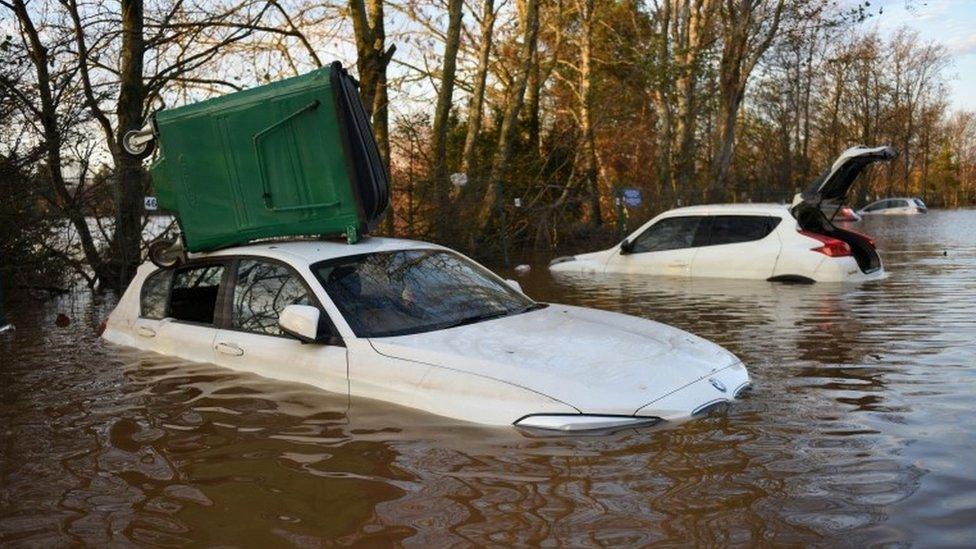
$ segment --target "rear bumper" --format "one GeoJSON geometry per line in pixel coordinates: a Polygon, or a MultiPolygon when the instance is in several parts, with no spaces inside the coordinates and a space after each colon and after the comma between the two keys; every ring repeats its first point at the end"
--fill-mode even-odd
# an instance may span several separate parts
{"type": "Polygon", "coordinates": [[[814,279],[819,282],[863,282],[883,279],[886,275],[883,265],[873,271],[865,273],[859,267],[856,260],[851,257],[839,257],[837,258],[825,258],[816,269],[814,275],[814,279]]]}

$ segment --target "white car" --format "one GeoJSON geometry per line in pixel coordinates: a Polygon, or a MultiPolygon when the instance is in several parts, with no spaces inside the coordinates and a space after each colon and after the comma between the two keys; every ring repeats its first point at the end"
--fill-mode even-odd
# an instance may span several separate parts
{"type": "Polygon", "coordinates": [[[446,416],[484,424],[571,431],[633,427],[695,416],[736,398],[750,383],[744,363],[720,346],[665,324],[616,313],[563,305],[538,303],[525,296],[514,281],[505,281],[464,256],[432,244],[404,240],[371,238],[355,245],[324,241],[297,241],[251,245],[195,255],[183,266],[161,270],[148,263],[142,266],[107,321],[103,337],[110,342],[285,380],[310,384],[332,392],[378,399],[446,416]]]}
{"type": "Polygon", "coordinates": [[[869,204],[860,210],[860,215],[914,215],[922,213],[927,213],[928,209],[924,202],[920,198],[904,197],[897,197],[878,200],[869,204]]]}
{"type": "Polygon", "coordinates": [[[772,204],[731,204],[695,206],[673,209],[655,217],[614,247],[602,251],[553,259],[548,268],[555,272],[624,273],[685,277],[731,278],[799,282],[817,282],[864,281],[884,278],[884,270],[873,240],[866,235],[834,226],[824,211],[826,204],[840,204],[857,177],[866,166],[876,161],[894,159],[895,151],[888,147],[871,148],[855,147],[845,152],[824,175],[796,198],[792,206],[772,204]]]}

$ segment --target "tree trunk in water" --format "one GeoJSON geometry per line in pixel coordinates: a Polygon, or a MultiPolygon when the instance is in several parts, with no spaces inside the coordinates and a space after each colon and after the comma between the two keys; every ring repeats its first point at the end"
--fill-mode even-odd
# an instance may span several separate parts
{"type": "Polygon", "coordinates": [[[508,91],[507,102],[501,125],[497,150],[493,161],[488,183],[477,218],[477,234],[483,234],[491,219],[496,206],[496,191],[495,187],[504,175],[510,159],[512,146],[516,136],[518,118],[524,99],[531,59],[536,46],[539,23],[539,13],[538,0],[527,0],[525,13],[523,42],[519,57],[521,66],[508,91]]]}
{"type": "Polygon", "coordinates": [[[94,272],[96,279],[110,278],[106,273],[106,267],[96,247],[84,215],[79,209],[64,180],[61,151],[62,141],[53,94],[51,88],[51,78],[48,69],[50,61],[47,48],[42,42],[25,4],[22,0],[15,0],[12,6],[29,44],[29,52],[37,77],[37,85],[40,103],[40,112],[45,159],[47,163],[52,191],[49,202],[63,211],[78,234],[85,260],[94,272]]]}
{"type": "MultiPolygon", "coordinates": [[[[114,159],[116,170],[115,190],[116,194],[116,221],[112,261],[117,279],[103,282],[116,289],[124,288],[135,273],[141,258],[141,242],[143,197],[145,190],[146,176],[141,159],[130,155],[119,147],[114,159]]],[[[146,95],[146,90],[143,81],[143,63],[145,48],[143,32],[143,0],[122,0],[122,47],[120,63],[120,90],[116,113],[118,118],[116,141],[121,143],[125,133],[141,127],[146,95]]]]}
{"type": "Polygon", "coordinates": [[[597,160],[595,150],[595,141],[592,116],[592,60],[591,51],[593,14],[594,0],[581,0],[579,4],[580,10],[581,35],[580,44],[580,122],[583,145],[582,157],[583,163],[583,174],[586,181],[586,191],[589,195],[590,208],[593,226],[598,227],[602,225],[602,218],[599,189],[597,160]]]}
{"type": "Polygon", "coordinates": [[[440,88],[438,93],[432,130],[431,152],[432,156],[432,172],[437,210],[436,233],[442,242],[448,237],[448,232],[453,224],[450,214],[450,184],[446,157],[447,133],[455,79],[457,54],[459,47],[462,15],[463,0],[449,0],[448,5],[449,22],[446,37],[440,88]]]}
{"type": "Polygon", "coordinates": [[[490,60],[494,20],[494,0],[484,0],[479,51],[478,52],[478,62],[472,94],[469,102],[467,128],[462,157],[462,170],[469,175],[474,168],[475,158],[475,146],[480,130],[486,81],[490,60]]]}

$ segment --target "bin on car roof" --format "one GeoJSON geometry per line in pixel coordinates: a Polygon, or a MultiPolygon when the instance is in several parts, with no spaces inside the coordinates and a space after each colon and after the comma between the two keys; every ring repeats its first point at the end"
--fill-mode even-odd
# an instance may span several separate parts
{"type": "Polygon", "coordinates": [[[375,227],[389,202],[387,174],[381,162],[369,122],[358,95],[356,81],[337,63],[307,74],[179,108],[165,110],[155,114],[155,129],[161,153],[151,170],[159,206],[174,213],[182,229],[186,250],[193,252],[206,251],[274,237],[303,236],[345,236],[352,244],[375,227]]]}

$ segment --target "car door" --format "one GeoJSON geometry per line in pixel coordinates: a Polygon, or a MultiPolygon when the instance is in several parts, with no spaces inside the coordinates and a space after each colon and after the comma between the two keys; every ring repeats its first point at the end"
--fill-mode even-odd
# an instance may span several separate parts
{"type": "Polygon", "coordinates": [[[133,336],[139,341],[138,346],[152,351],[161,352],[158,336],[162,322],[166,319],[168,312],[168,305],[173,276],[173,270],[158,270],[145,278],[140,291],[140,311],[132,326],[133,336]]]}
{"type": "Polygon", "coordinates": [[[305,344],[282,333],[278,325],[278,317],[287,305],[296,304],[313,305],[320,309],[325,322],[329,317],[318,302],[305,279],[291,267],[283,263],[263,258],[239,258],[233,265],[232,283],[226,294],[225,325],[218,331],[214,344],[216,363],[222,366],[255,373],[267,377],[309,384],[334,392],[347,394],[347,351],[344,345],[311,343],[305,344]]]}
{"type": "Polygon", "coordinates": [[[753,279],[766,279],[772,276],[781,250],[781,242],[774,229],[782,219],[773,216],[751,215],[718,215],[709,217],[703,230],[702,246],[698,248],[694,257],[691,269],[692,276],[699,277],[753,279]]]}
{"type": "Polygon", "coordinates": [[[159,295],[167,295],[164,318],[159,319],[148,318],[145,314],[136,321],[134,327],[137,337],[143,337],[153,342],[149,345],[156,352],[198,362],[212,362],[214,357],[212,344],[216,333],[215,326],[218,314],[221,289],[226,283],[227,270],[223,261],[212,261],[191,264],[172,271],[160,271],[158,275],[162,281],[169,275],[168,292],[164,291],[165,283],[142,287],[147,304],[157,308],[155,313],[147,316],[159,316],[159,295]]]}
{"type": "Polygon", "coordinates": [[[692,261],[696,252],[696,238],[703,216],[676,216],[661,219],[645,229],[641,234],[629,241],[629,246],[621,247],[620,252],[611,257],[607,265],[607,272],[616,272],[671,276],[690,276],[692,261]]]}

